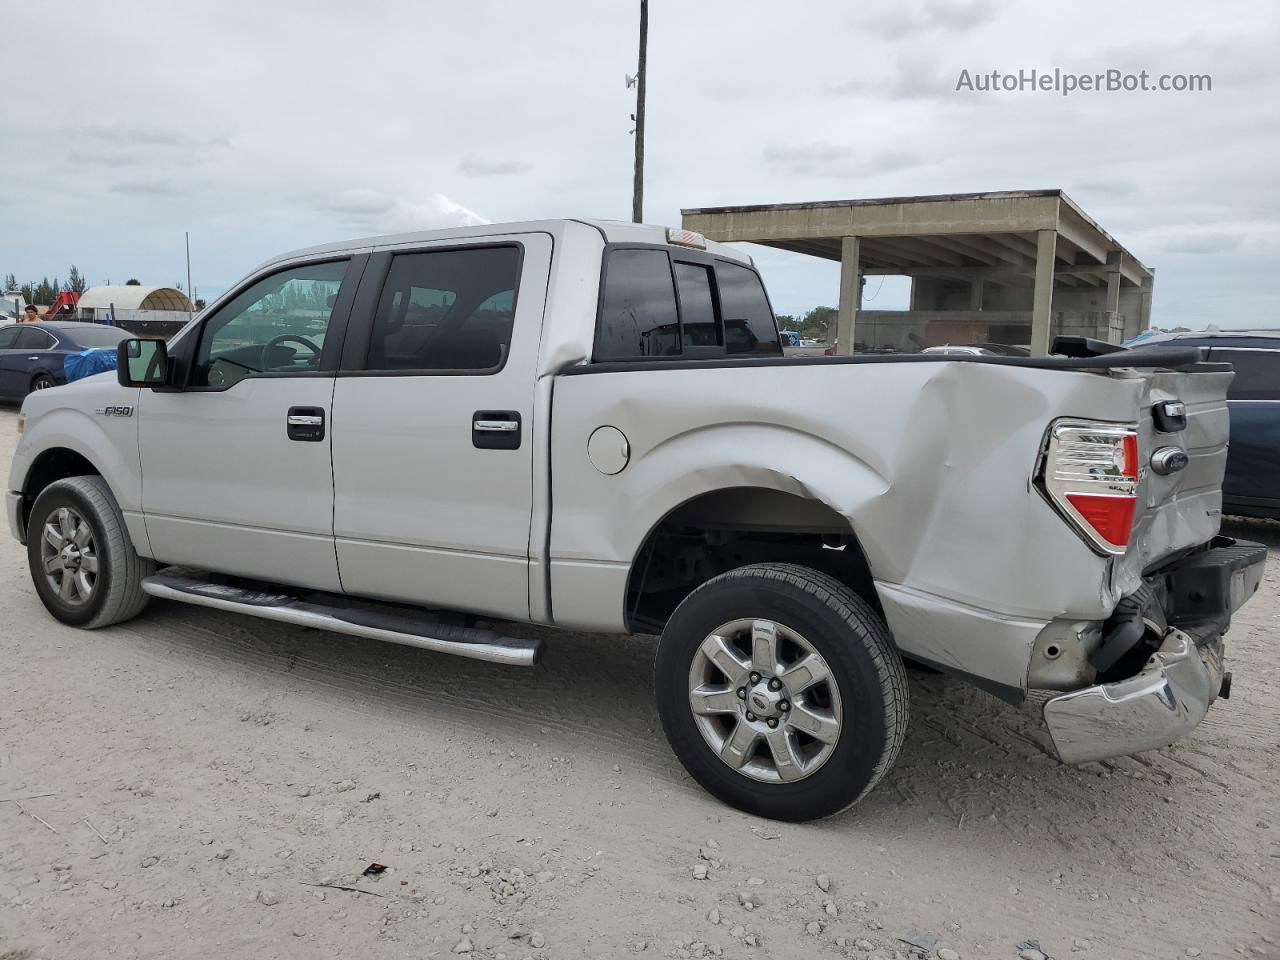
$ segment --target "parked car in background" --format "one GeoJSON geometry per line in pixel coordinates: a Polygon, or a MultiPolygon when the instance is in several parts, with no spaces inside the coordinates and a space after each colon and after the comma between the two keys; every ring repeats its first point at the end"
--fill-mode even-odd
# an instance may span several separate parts
{"type": "Polygon", "coordinates": [[[19,401],[32,392],[66,383],[64,364],[67,355],[97,348],[114,348],[130,334],[117,328],[98,324],[75,322],[9,323],[0,327],[0,400],[19,401]]]}
{"type": "Polygon", "coordinates": [[[1223,513],[1251,517],[1280,519],[1280,330],[1198,332],[1156,335],[1132,344],[1135,348],[1153,346],[1206,348],[1208,361],[1230,363],[1236,372],[1227,396],[1231,427],[1229,451],[1223,488],[1223,513]]]}

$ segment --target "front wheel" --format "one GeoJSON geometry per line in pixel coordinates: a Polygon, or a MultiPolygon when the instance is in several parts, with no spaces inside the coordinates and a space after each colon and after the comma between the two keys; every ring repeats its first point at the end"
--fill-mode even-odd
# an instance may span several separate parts
{"type": "Polygon", "coordinates": [[[141,580],[155,570],[153,562],[137,556],[118,506],[105,480],[97,476],[81,476],[57,481],[43,490],[34,503],[28,523],[28,561],[33,582],[42,602],[53,616],[64,623],[90,629],[125,621],[140,613],[149,598],[141,589],[141,580]]]}
{"type": "Polygon", "coordinates": [[[659,713],[669,742],[686,769],[703,787],[726,803],[751,813],[780,820],[803,821],[833,815],[861,799],[886,773],[901,747],[907,727],[908,693],[902,660],[883,621],[866,601],[832,576],[791,564],[756,564],[733,570],[704,583],[680,604],[664,630],[656,659],[656,689],[659,713]]]}

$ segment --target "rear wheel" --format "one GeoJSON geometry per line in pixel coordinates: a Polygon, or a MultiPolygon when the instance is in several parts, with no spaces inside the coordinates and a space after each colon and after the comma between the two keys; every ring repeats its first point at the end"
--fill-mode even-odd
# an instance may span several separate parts
{"type": "Polygon", "coordinates": [[[148,598],[141,588],[141,579],[154,571],[154,564],[136,554],[116,501],[101,476],[72,477],[54,483],[41,492],[32,509],[28,525],[28,561],[33,582],[44,605],[54,617],[67,624],[88,628],[100,627],[130,619],[143,610],[148,598]]]}
{"type": "Polygon", "coordinates": [[[838,580],[812,569],[788,564],[757,564],[730,571],[700,586],[678,607],[664,630],[656,661],[656,686],[659,712],[670,744],[691,775],[711,793],[739,809],[776,819],[798,821],[830,816],[858,801],[888,771],[906,736],[908,701],[904,668],[885,624],[867,602],[838,580]]]}
{"type": "Polygon", "coordinates": [[[54,379],[48,374],[38,374],[32,381],[30,391],[34,392],[50,388],[56,386],[54,379]]]}

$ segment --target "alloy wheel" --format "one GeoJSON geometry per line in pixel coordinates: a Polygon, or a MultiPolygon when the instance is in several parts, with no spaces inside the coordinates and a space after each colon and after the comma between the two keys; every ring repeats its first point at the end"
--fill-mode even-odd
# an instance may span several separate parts
{"type": "Polygon", "coordinates": [[[92,529],[87,521],[71,507],[59,507],[47,518],[42,531],[41,552],[44,574],[60,600],[72,606],[79,606],[89,601],[96,586],[99,568],[98,559],[92,529]]]}
{"type": "Polygon", "coordinates": [[[720,626],[702,641],[690,666],[688,691],[690,708],[703,739],[725,764],[747,777],[764,782],[792,782],[811,776],[830,758],[841,735],[843,713],[839,692],[827,662],[814,646],[795,630],[773,620],[739,619],[720,626]]]}

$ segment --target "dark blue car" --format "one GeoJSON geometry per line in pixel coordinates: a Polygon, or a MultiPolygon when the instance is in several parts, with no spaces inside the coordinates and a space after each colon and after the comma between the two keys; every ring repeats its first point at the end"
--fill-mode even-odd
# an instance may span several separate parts
{"type": "Polygon", "coordinates": [[[1224,513],[1248,517],[1280,518],[1280,330],[1200,332],[1160,335],[1132,342],[1131,346],[1194,346],[1208,349],[1208,361],[1232,363],[1236,376],[1228,392],[1231,427],[1229,452],[1223,489],[1224,513]]]}
{"type": "Polygon", "coordinates": [[[0,326],[0,400],[20,402],[28,393],[65,383],[64,362],[66,355],[96,348],[112,348],[131,335],[120,328],[99,324],[68,321],[56,322],[9,323],[0,326]]]}

